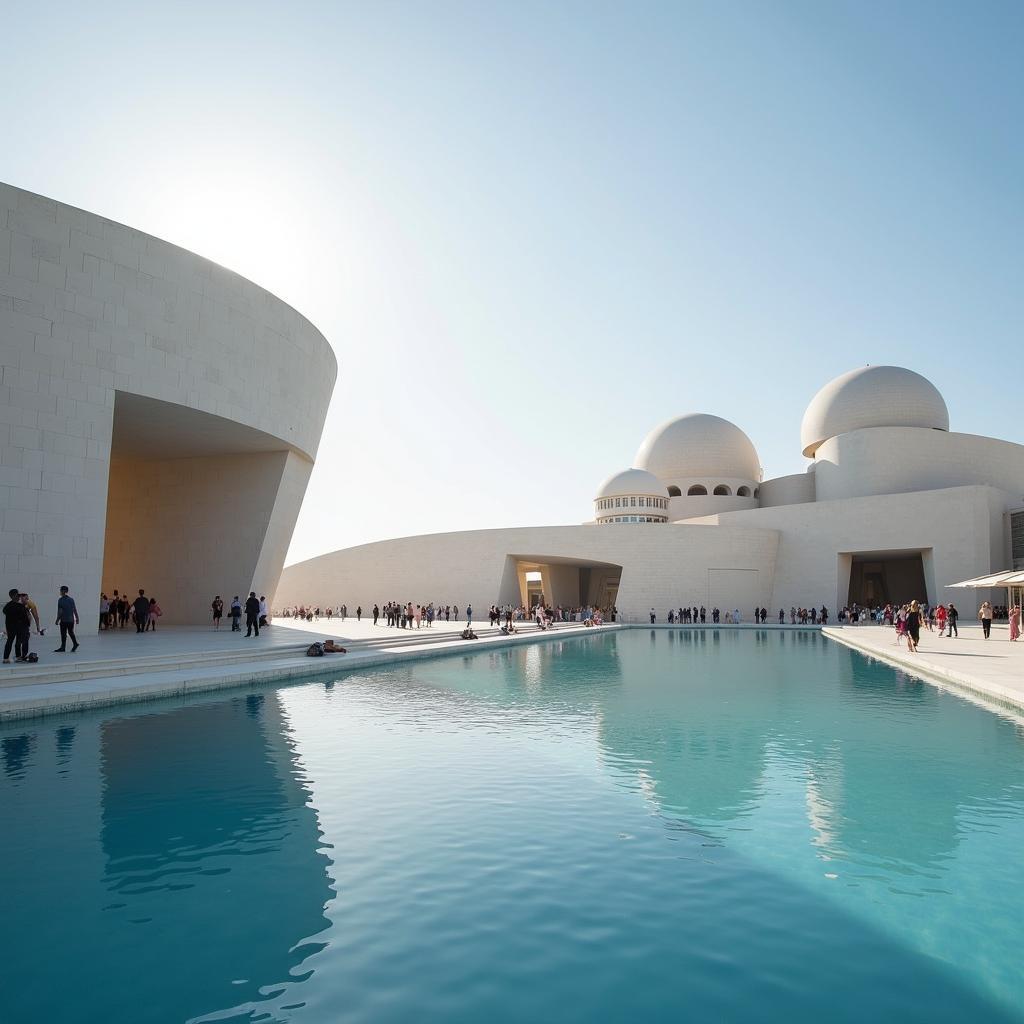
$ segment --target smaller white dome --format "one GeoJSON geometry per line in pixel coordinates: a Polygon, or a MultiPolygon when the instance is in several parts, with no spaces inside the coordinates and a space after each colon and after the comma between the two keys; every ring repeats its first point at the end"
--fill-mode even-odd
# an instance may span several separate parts
{"type": "Polygon", "coordinates": [[[668,497],[667,489],[656,476],[649,472],[640,469],[630,468],[612,475],[601,485],[594,500],[623,495],[635,495],[668,497]]]}
{"type": "Polygon", "coordinates": [[[823,442],[839,435],[869,427],[914,427],[949,431],[949,421],[947,407],[940,393],[930,381],[912,370],[897,366],[875,365],[856,369],[835,378],[818,391],[805,411],[801,427],[801,445],[804,456],[811,457],[823,442]]]}

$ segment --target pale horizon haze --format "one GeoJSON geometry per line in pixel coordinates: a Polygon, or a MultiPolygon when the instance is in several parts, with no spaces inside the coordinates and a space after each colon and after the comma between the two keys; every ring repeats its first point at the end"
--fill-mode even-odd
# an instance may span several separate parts
{"type": "Polygon", "coordinates": [[[453,3],[97,3],[7,7],[0,98],[0,179],[129,224],[230,267],[294,305],[327,336],[339,360],[338,384],[287,561],[393,536],[478,528],[578,523],[591,517],[594,492],[605,476],[630,465],[646,432],[671,415],[707,411],[734,421],[752,438],[767,477],[802,471],[799,421],[814,392],[835,375],[870,362],[907,365],[931,379],[947,399],[952,429],[1024,442],[1018,385],[1024,301],[1024,4],[1007,2],[453,3]]]}

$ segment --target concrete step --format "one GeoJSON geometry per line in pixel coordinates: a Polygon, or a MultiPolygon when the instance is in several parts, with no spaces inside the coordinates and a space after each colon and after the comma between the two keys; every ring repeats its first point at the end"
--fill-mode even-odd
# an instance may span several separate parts
{"type": "Polygon", "coordinates": [[[195,667],[220,666],[246,662],[272,660],[297,656],[305,652],[308,644],[255,650],[188,652],[176,655],[160,655],[113,659],[97,659],[86,661],[59,661],[60,654],[44,655],[47,660],[32,664],[20,663],[0,666],[0,688],[36,682],[70,681],[145,672],[170,671],[195,667]]]}

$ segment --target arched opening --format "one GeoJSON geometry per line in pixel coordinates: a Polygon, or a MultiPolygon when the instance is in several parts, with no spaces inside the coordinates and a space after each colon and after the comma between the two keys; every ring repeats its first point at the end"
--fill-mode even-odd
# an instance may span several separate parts
{"type": "Polygon", "coordinates": [[[696,484],[688,488],[687,496],[698,496],[707,495],[707,489],[704,485],[696,484]]]}
{"type": "Polygon", "coordinates": [[[670,497],[677,497],[681,496],[681,491],[679,487],[673,485],[668,487],[668,493],[670,497]]]}
{"type": "Polygon", "coordinates": [[[714,488],[713,494],[717,496],[730,496],[732,492],[729,486],[721,484],[714,488]]]}
{"type": "Polygon", "coordinates": [[[753,497],[756,499],[759,498],[759,488],[755,488],[753,493],[753,497]]]}
{"type": "Polygon", "coordinates": [[[745,497],[749,497],[751,493],[749,487],[745,485],[741,485],[737,490],[737,496],[745,497]]]}

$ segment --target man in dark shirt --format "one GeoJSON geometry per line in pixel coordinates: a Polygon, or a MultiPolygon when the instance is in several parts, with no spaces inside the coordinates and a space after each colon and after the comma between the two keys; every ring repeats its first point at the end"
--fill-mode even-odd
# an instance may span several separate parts
{"type": "MultiPolygon", "coordinates": [[[[17,650],[22,651],[22,641],[27,646],[30,623],[28,608],[20,601],[18,589],[11,589],[9,593],[9,602],[4,606],[3,611],[5,622],[6,639],[3,658],[3,663],[10,663],[10,656],[12,648],[17,644],[17,650]]],[[[20,656],[17,660],[25,660],[20,656]]]]}
{"type": "Polygon", "coordinates": [[[253,590],[245,603],[246,620],[247,630],[246,637],[251,636],[254,629],[257,637],[259,636],[259,601],[253,590]]]}
{"type": "Polygon", "coordinates": [[[144,594],[144,589],[139,589],[139,595],[133,603],[134,616],[138,634],[146,631],[148,620],[150,603],[144,594]]]}
{"type": "Polygon", "coordinates": [[[60,586],[60,596],[57,603],[57,614],[56,623],[59,627],[61,636],[61,647],[55,649],[55,653],[66,653],[66,643],[69,635],[73,643],[72,654],[79,648],[74,629],[79,620],[75,600],[69,596],[68,586],[60,586]]]}
{"type": "Polygon", "coordinates": [[[950,603],[947,609],[947,620],[948,624],[947,631],[947,639],[956,636],[958,639],[958,630],[957,623],[959,614],[954,605],[950,603]]]}

